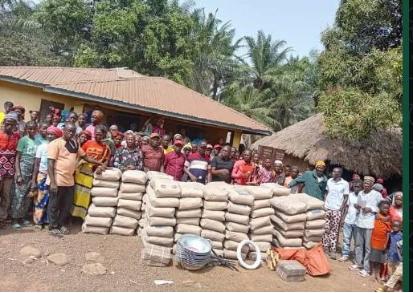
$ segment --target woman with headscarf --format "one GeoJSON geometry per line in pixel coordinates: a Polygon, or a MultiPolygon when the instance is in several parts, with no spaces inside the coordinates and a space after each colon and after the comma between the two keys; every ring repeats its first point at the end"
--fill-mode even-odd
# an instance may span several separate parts
{"type": "Polygon", "coordinates": [[[15,179],[11,188],[11,197],[10,214],[13,220],[12,228],[17,231],[21,229],[21,221],[24,227],[28,227],[32,225],[26,217],[31,203],[31,199],[28,195],[31,187],[32,177],[38,144],[35,139],[35,135],[37,131],[38,127],[37,123],[33,121],[26,122],[25,130],[28,134],[18,141],[17,149],[15,171],[15,179]]]}
{"type": "Polygon", "coordinates": [[[92,136],[92,135],[88,130],[84,130],[79,133],[78,140],[79,145],[82,147],[84,143],[85,143],[90,140],[91,140],[92,136]]]}
{"type": "Polygon", "coordinates": [[[49,223],[47,213],[48,204],[49,200],[49,194],[48,187],[46,183],[48,169],[48,165],[47,152],[48,143],[62,136],[63,132],[60,128],[52,126],[47,127],[47,136],[48,142],[42,144],[37,148],[36,157],[32,179],[31,191],[34,195],[34,207],[33,220],[36,228],[42,229],[44,224],[45,225],[49,223]]]}
{"type": "Polygon", "coordinates": [[[401,192],[396,192],[393,198],[392,204],[390,207],[389,211],[390,219],[393,221],[402,221],[403,219],[403,193],[401,192]]]}
{"type": "Polygon", "coordinates": [[[91,121],[92,122],[90,125],[86,127],[86,130],[90,132],[92,135],[92,136],[91,140],[94,141],[95,139],[95,135],[94,137],[95,132],[95,128],[102,123],[104,116],[103,112],[99,110],[95,110],[92,112],[91,121]]]}
{"type": "Polygon", "coordinates": [[[98,166],[84,161],[81,162],[75,175],[75,184],[74,203],[71,215],[77,217],[85,218],[90,202],[90,194],[93,184],[94,172],[101,173],[106,167],[109,161],[111,154],[110,149],[103,141],[107,134],[107,130],[105,126],[101,125],[97,125],[95,128],[95,140],[90,140],[83,144],[82,149],[86,153],[87,157],[91,158],[100,163],[102,163],[102,166],[98,166]]]}

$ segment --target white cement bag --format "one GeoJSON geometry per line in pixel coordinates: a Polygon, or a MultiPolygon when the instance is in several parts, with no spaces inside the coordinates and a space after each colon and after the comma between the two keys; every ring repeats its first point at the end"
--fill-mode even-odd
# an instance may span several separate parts
{"type": "Polygon", "coordinates": [[[220,250],[224,249],[223,248],[223,243],[218,241],[211,241],[212,246],[215,252],[216,252],[217,249],[220,250]]]}
{"type": "Polygon", "coordinates": [[[283,237],[281,233],[280,233],[276,230],[274,230],[273,234],[275,238],[273,238],[279,240],[274,243],[275,244],[280,245],[277,247],[285,247],[283,246],[292,247],[301,247],[302,245],[302,239],[300,238],[287,238],[283,237]]]}
{"type": "Polygon", "coordinates": [[[138,225],[138,220],[133,218],[127,217],[120,215],[116,215],[116,216],[113,221],[113,225],[115,226],[127,228],[134,229],[136,229],[138,225]]]}
{"type": "Polygon", "coordinates": [[[91,196],[96,197],[117,197],[118,192],[117,187],[115,188],[97,187],[93,187],[91,190],[91,196]]]}
{"type": "Polygon", "coordinates": [[[286,238],[300,238],[304,236],[304,230],[288,230],[284,231],[282,230],[278,230],[283,237],[286,238]]]}
{"type": "Polygon", "coordinates": [[[122,175],[122,173],[119,169],[115,168],[105,168],[107,169],[100,174],[94,173],[94,178],[98,180],[111,181],[119,181],[122,175]]]}
{"type": "Polygon", "coordinates": [[[268,199],[265,199],[261,200],[255,200],[253,206],[252,205],[252,210],[255,210],[263,208],[271,207],[270,200],[268,199]]]}
{"type": "Polygon", "coordinates": [[[274,209],[270,207],[266,208],[257,209],[251,212],[250,216],[251,218],[255,218],[266,217],[274,215],[274,209]]]}
{"type": "Polygon", "coordinates": [[[252,219],[249,221],[249,225],[251,230],[255,230],[262,227],[266,226],[271,225],[270,217],[261,217],[263,218],[258,218],[252,219]]]}
{"type": "Polygon", "coordinates": [[[274,238],[272,244],[276,247],[280,247],[284,249],[291,249],[295,250],[300,249],[305,249],[305,247],[303,246],[285,246],[281,245],[277,238],[274,238]]]}
{"type": "Polygon", "coordinates": [[[127,236],[131,236],[135,235],[136,230],[132,228],[129,228],[117,226],[112,226],[110,229],[110,234],[113,234],[127,236]]]}
{"type": "Polygon", "coordinates": [[[248,240],[249,238],[247,234],[245,233],[243,233],[235,232],[227,230],[226,233],[226,241],[231,240],[229,241],[234,241],[239,243],[240,242],[243,240],[248,240]]]}
{"type": "Polygon", "coordinates": [[[179,218],[200,218],[202,215],[202,209],[200,208],[196,208],[198,209],[184,210],[177,210],[176,213],[176,217],[179,218]]]}
{"type": "Polygon", "coordinates": [[[275,197],[270,200],[272,206],[276,209],[283,212],[284,213],[290,215],[294,215],[306,212],[306,204],[298,199],[290,198],[290,196],[283,196],[279,197],[275,197]]]}
{"type": "Polygon", "coordinates": [[[237,204],[230,201],[228,204],[228,212],[234,213],[237,214],[244,215],[248,216],[251,212],[251,207],[247,205],[241,204],[237,204]]]}
{"type": "Polygon", "coordinates": [[[320,237],[324,235],[325,231],[325,229],[314,229],[308,230],[306,229],[304,233],[304,236],[308,238],[313,237],[319,236],[320,237]]]}
{"type": "Polygon", "coordinates": [[[325,222],[327,222],[323,219],[316,219],[318,220],[306,221],[305,227],[307,230],[314,229],[323,229],[325,226],[325,222]]]}
{"type": "Polygon", "coordinates": [[[181,189],[177,182],[173,180],[158,178],[151,180],[150,185],[153,189],[155,193],[156,196],[162,198],[168,197],[169,198],[179,198],[181,195],[181,189]]]}
{"type": "Polygon", "coordinates": [[[122,182],[132,183],[141,185],[145,185],[148,179],[146,173],[142,171],[136,170],[127,170],[123,172],[122,177],[122,182]]]}
{"type": "Polygon", "coordinates": [[[133,218],[137,220],[140,220],[142,217],[142,213],[140,211],[136,211],[124,208],[118,208],[117,210],[117,214],[123,216],[133,218]]]}
{"type": "Polygon", "coordinates": [[[120,186],[120,187],[119,191],[123,193],[143,193],[147,190],[146,189],[145,185],[139,185],[131,183],[126,183],[122,182],[120,186]]]}
{"type": "Polygon", "coordinates": [[[200,222],[200,218],[177,218],[177,224],[186,224],[190,225],[199,226],[200,222]]]}
{"type": "Polygon", "coordinates": [[[303,245],[306,249],[311,249],[317,245],[318,243],[311,241],[305,242],[304,240],[303,245]]]}
{"type": "Polygon", "coordinates": [[[145,229],[147,235],[150,236],[160,237],[173,238],[174,236],[174,231],[173,227],[169,226],[154,226],[146,225],[144,229],[145,229]]]}
{"type": "Polygon", "coordinates": [[[271,221],[277,226],[278,230],[282,230],[286,231],[291,230],[304,230],[305,226],[305,222],[287,223],[285,222],[280,218],[276,215],[272,215],[274,216],[271,216],[271,221]]]}
{"type": "Polygon", "coordinates": [[[276,210],[274,214],[285,222],[288,223],[305,222],[307,217],[308,216],[304,213],[293,215],[289,215],[276,210]]]}
{"type": "Polygon", "coordinates": [[[92,203],[89,208],[88,211],[88,215],[92,216],[93,217],[100,217],[111,218],[115,216],[116,212],[116,208],[112,207],[100,207],[96,206],[92,203]]]}
{"type": "Polygon", "coordinates": [[[93,179],[93,187],[99,187],[110,188],[114,188],[118,189],[119,187],[119,182],[117,181],[106,181],[97,179],[93,179]]]}
{"type": "Polygon", "coordinates": [[[212,181],[214,182],[210,182],[205,185],[206,187],[211,188],[225,189],[226,190],[233,189],[234,187],[234,185],[226,183],[227,182],[221,181],[212,181]]]}
{"type": "Polygon", "coordinates": [[[224,223],[223,223],[219,221],[208,219],[202,219],[200,222],[200,226],[204,229],[218,231],[216,232],[224,233],[226,228],[224,223]]]}
{"type": "Polygon", "coordinates": [[[249,229],[249,225],[243,225],[236,223],[230,222],[226,222],[225,225],[226,225],[226,229],[233,232],[248,233],[249,229]]]}
{"type": "MultiPolygon", "coordinates": [[[[227,259],[237,260],[237,251],[230,250],[224,249],[223,252],[223,256],[226,260],[227,259]]],[[[242,259],[245,260],[247,256],[247,253],[242,252],[241,255],[242,259]]]]}
{"type": "Polygon", "coordinates": [[[89,215],[88,214],[85,218],[84,222],[87,226],[104,227],[110,227],[112,223],[112,218],[98,217],[93,217],[89,215]]]}
{"type": "Polygon", "coordinates": [[[179,210],[188,210],[192,209],[201,208],[203,205],[203,199],[201,198],[182,198],[180,199],[179,200],[179,210]]]}
{"type": "Polygon", "coordinates": [[[202,229],[201,233],[201,237],[208,239],[209,239],[212,241],[217,241],[221,242],[224,241],[225,237],[225,234],[221,233],[211,230],[202,229]]]}
{"type": "Polygon", "coordinates": [[[179,206],[179,199],[177,198],[162,198],[156,197],[154,190],[149,186],[148,185],[147,191],[148,201],[150,202],[151,206],[159,208],[175,208],[179,206]]]}
{"type": "Polygon", "coordinates": [[[225,215],[225,220],[228,222],[233,222],[245,225],[248,225],[249,223],[249,216],[241,215],[227,212],[225,215]]]}
{"type": "Polygon", "coordinates": [[[228,203],[225,201],[207,201],[205,200],[203,204],[204,206],[204,210],[225,211],[224,210],[228,209],[227,208],[228,203]]]}
{"type": "Polygon", "coordinates": [[[223,211],[213,211],[204,209],[202,214],[202,218],[214,220],[224,222],[225,220],[225,212],[223,211]]]}
{"type": "Polygon", "coordinates": [[[291,198],[299,200],[305,203],[307,211],[309,210],[318,209],[324,209],[324,201],[322,201],[307,194],[303,193],[299,193],[297,194],[293,194],[290,196],[291,198]]]}
{"type": "MultiPolygon", "coordinates": [[[[174,238],[174,242],[177,243],[179,239],[183,234],[177,233],[176,232],[173,236],[174,238]]],[[[176,243],[173,248],[173,253],[176,254],[176,243]]]]}
{"type": "Polygon", "coordinates": [[[175,226],[176,224],[176,219],[174,218],[153,217],[146,217],[147,223],[151,226],[175,226]]]}
{"type": "Polygon", "coordinates": [[[274,229],[275,228],[271,225],[269,225],[267,226],[261,227],[257,229],[251,231],[251,234],[254,235],[260,235],[271,234],[272,236],[272,233],[274,229]]]}
{"type": "Polygon", "coordinates": [[[201,233],[201,227],[197,226],[190,225],[184,224],[178,224],[176,227],[176,231],[181,234],[189,234],[200,235],[201,233]]]}
{"type": "Polygon", "coordinates": [[[204,185],[200,183],[196,182],[179,182],[178,184],[180,185],[181,189],[181,198],[203,198],[203,193],[204,185]]]}
{"type": "Polygon", "coordinates": [[[271,242],[273,239],[273,235],[271,234],[265,234],[263,235],[251,235],[250,237],[252,241],[257,242],[255,241],[260,242],[271,242]]]}
{"type": "Polygon", "coordinates": [[[120,208],[124,208],[137,211],[140,211],[142,206],[142,202],[141,201],[137,201],[125,199],[119,199],[118,203],[118,207],[120,208]]]}
{"type": "Polygon", "coordinates": [[[247,186],[246,188],[250,194],[251,195],[253,196],[255,200],[271,199],[273,195],[273,194],[272,190],[264,187],[258,186],[247,186]]]}
{"type": "Polygon", "coordinates": [[[148,236],[145,231],[143,231],[142,236],[142,237],[146,243],[147,242],[151,244],[172,248],[174,241],[174,239],[172,238],[160,237],[152,236],[148,236]]]}
{"type": "Polygon", "coordinates": [[[84,222],[82,225],[82,232],[85,233],[89,233],[105,235],[108,234],[109,230],[109,228],[107,227],[99,227],[86,225],[84,222]]]}
{"type": "Polygon", "coordinates": [[[273,192],[273,196],[286,196],[290,195],[290,189],[282,186],[278,184],[274,183],[264,183],[259,186],[263,187],[268,188],[272,190],[273,192]]]}
{"type": "Polygon", "coordinates": [[[325,215],[326,215],[325,211],[320,209],[314,209],[316,210],[311,210],[307,211],[306,216],[306,220],[309,221],[315,220],[318,219],[325,219],[325,215]]]}
{"type": "Polygon", "coordinates": [[[149,218],[152,217],[175,218],[175,208],[160,208],[154,207],[148,202],[146,209],[146,213],[149,218]]]}
{"type": "Polygon", "coordinates": [[[92,201],[95,206],[104,207],[113,207],[117,206],[118,202],[118,198],[116,197],[92,197],[92,201]]]}
{"type": "MultiPolygon", "coordinates": [[[[228,250],[237,251],[238,244],[242,241],[238,241],[226,240],[224,242],[224,248],[228,250]]],[[[248,245],[246,245],[242,248],[242,252],[247,253],[250,249],[248,245]]]]}
{"type": "Polygon", "coordinates": [[[146,174],[149,180],[152,180],[156,178],[160,178],[173,180],[173,176],[167,175],[167,174],[155,171],[150,171],[146,172],[146,174]]]}
{"type": "Polygon", "coordinates": [[[120,191],[119,193],[118,191],[118,198],[121,199],[133,200],[138,201],[142,201],[143,197],[143,193],[124,193],[120,191]]]}
{"type": "Polygon", "coordinates": [[[306,242],[310,242],[321,243],[322,241],[322,236],[317,236],[305,237],[305,235],[303,239],[305,243],[306,242]]]}
{"type": "Polygon", "coordinates": [[[235,188],[235,189],[229,191],[229,197],[230,201],[234,203],[248,205],[248,206],[252,206],[254,202],[254,197],[250,195],[246,189],[235,188]]]}
{"type": "MultiPolygon", "coordinates": [[[[260,250],[260,252],[264,253],[269,249],[271,248],[271,242],[261,242],[257,241],[256,243],[254,240],[254,242],[258,247],[260,250]]],[[[252,251],[255,251],[253,247],[252,246],[252,251]]],[[[264,261],[266,258],[265,256],[264,261]]]]}
{"type": "Polygon", "coordinates": [[[139,227],[143,228],[144,227],[147,225],[148,225],[146,218],[147,217],[142,216],[142,218],[138,221],[139,223],[139,227]]]}
{"type": "Polygon", "coordinates": [[[204,189],[204,199],[207,201],[222,201],[226,202],[228,199],[228,191],[224,190],[226,189],[213,187],[206,185],[204,189]]]}

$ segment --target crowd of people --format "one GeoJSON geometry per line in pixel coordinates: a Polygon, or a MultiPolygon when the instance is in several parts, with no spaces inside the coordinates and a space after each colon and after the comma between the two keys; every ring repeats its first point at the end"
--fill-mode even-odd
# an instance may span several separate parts
{"type": "Polygon", "coordinates": [[[343,231],[342,255],[338,261],[348,261],[352,255],[350,249],[354,241],[354,264],[349,267],[363,277],[372,274],[379,281],[385,280],[388,276],[392,276],[384,288],[389,291],[395,287],[394,277],[400,276],[402,262],[401,250],[402,228],[402,192],[388,195],[382,179],[364,175],[363,181],[356,173],[350,183],[342,178],[343,169],[337,167],[332,170],[332,178],[325,176],[326,166],[323,161],[317,161],[314,170],[301,172],[297,166],[286,166],[281,160],[260,159],[258,154],[246,148],[240,153],[222,138],[215,143],[208,141],[203,135],[191,141],[184,129],[174,135],[166,134],[163,118],[150,119],[144,125],[141,132],[129,130],[122,133],[117,125],[112,125],[108,128],[103,123],[104,115],[100,110],[79,114],[71,112],[64,116],[53,108],[43,121],[39,121],[39,111],[30,111],[30,120],[24,121],[25,108],[6,101],[4,105],[5,112],[0,113],[0,197],[0,228],[10,219],[14,230],[33,225],[39,230],[47,225],[52,235],[59,236],[69,233],[68,222],[71,216],[84,219],[90,204],[94,173],[100,173],[107,168],[115,167],[121,170],[136,170],[164,172],[178,181],[190,181],[204,183],[219,181],[240,185],[259,185],[265,183],[275,183],[290,188],[292,193],[304,192],[325,202],[326,221],[325,232],[322,241],[325,252],[335,260],[341,227],[343,231]]]}

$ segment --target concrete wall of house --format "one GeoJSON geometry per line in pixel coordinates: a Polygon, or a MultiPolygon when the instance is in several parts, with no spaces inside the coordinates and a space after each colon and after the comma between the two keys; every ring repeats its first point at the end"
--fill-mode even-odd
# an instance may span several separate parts
{"type": "MultiPolygon", "coordinates": [[[[71,97],[44,92],[42,88],[23,85],[4,81],[0,81],[0,111],[4,110],[2,108],[5,101],[11,101],[16,105],[20,105],[26,108],[26,121],[29,117],[28,110],[39,110],[40,108],[42,99],[50,101],[64,104],[64,108],[68,109],[73,107],[75,112],[80,113],[94,108],[99,105],[106,116],[112,115],[112,120],[117,121],[122,118],[117,119],[117,112],[129,113],[132,117],[136,115],[136,121],[141,128],[143,124],[153,114],[114,106],[102,104],[92,103],[71,97]]],[[[188,122],[183,120],[174,119],[166,117],[164,126],[168,134],[170,132],[174,134],[178,132],[180,127],[187,127],[193,129],[193,132],[198,131],[204,131],[206,139],[212,143],[217,143],[220,137],[226,139],[229,129],[207,126],[201,123],[188,122]]],[[[235,131],[233,145],[238,148],[242,133],[235,131]]],[[[192,139],[197,138],[189,136],[192,139]]]]}

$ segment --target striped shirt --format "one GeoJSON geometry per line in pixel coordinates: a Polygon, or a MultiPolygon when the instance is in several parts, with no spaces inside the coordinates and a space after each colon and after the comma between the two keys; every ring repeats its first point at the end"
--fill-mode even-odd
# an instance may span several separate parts
{"type": "Polygon", "coordinates": [[[211,169],[211,165],[210,158],[205,155],[201,156],[197,151],[196,153],[190,154],[187,158],[185,164],[185,165],[194,176],[198,178],[197,182],[199,182],[205,184],[206,180],[206,177],[208,173],[211,169]]]}

